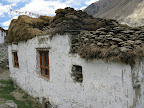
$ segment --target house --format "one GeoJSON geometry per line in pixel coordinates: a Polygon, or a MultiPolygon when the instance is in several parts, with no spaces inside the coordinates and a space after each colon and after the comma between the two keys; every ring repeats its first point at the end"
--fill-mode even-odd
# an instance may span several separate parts
{"type": "Polygon", "coordinates": [[[18,18],[19,19],[12,20],[9,28],[7,42],[9,43],[8,47],[10,75],[17,85],[19,86],[32,96],[37,99],[42,103],[44,103],[45,108],[52,105],[53,107],[64,108],[143,108],[144,104],[144,67],[143,54],[144,32],[142,27],[134,28],[124,25],[119,24],[118,21],[95,18],[81,11],[77,11],[71,8],[65,8],[56,10],[56,16],[52,18],[48,16],[41,16],[38,18],[33,18],[23,15],[18,18]]]}
{"type": "Polygon", "coordinates": [[[4,30],[4,29],[0,27],[0,44],[4,43],[5,42],[6,30],[4,30]]]}

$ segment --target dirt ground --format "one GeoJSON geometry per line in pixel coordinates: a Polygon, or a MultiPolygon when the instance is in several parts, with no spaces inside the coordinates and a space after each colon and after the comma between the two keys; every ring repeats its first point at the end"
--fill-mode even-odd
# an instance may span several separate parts
{"type": "Polygon", "coordinates": [[[12,81],[10,77],[9,71],[8,69],[6,70],[0,69],[0,108],[7,108],[6,104],[5,104],[7,100],[13,100],[18,106],[18,108],[41,108],[41,104],[38,102],[33,98],[27,94],[21,89],[19,87],[12,83],[12,86],[11,83],[12,81]],[[7,90],[4,90],[5,89],[7,90]]]}

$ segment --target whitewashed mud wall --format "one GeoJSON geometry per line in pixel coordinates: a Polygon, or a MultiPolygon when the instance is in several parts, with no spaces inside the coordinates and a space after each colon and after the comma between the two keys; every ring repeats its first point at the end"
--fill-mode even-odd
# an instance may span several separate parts
{"type": "Polygon", "coordinates": [[[144,106],[144,95],[142,95],[144,91],[143,81],[143,73],[144,71],[142,62],[136,67],[131,72],[131,66],[119,63],[105,63],[104,61],[100,60],[87,61],[83,59],[76,55],[69,54],[70,48],[70,40],[68,36],[63,36],[57,35],[52,38],[52,40],[49,39],[48,36],[40,36],[24,42],[19,42],[18,45],[9,45],[8,51],[9,53],[9,63],[11,75],[12,79],[15,80],[18,85],[34,97],[39,97],[40,101],[44,97],[50,100],[51,104],[55,104],[59,108],[136,108],[134,107],[141,108],[144,106]],[[39,54],[36,48],[49,48],[50,74],[50,79],[48,80],[40,76],[39,59],[39,54]],[[81,83],[74,82],[71,76],[72,70],[71,72],[72,65],[78,65],[82,66],[83,78],[83,82],[81,83]],[[19,62],[20,68],[13,68],[13,62],[12,51],[18,51],[19,62]],[[140,88],[137,87],[137,81],[139,81],[140,88]],[[134,75],[136,78],[132,78],[134,75]],[[139,89],[134,88],[136,87],[139,89]]]}
{"type": "Polygon", "coordinates": [[[4,31],[3,33],[0,29],[0,44],[4,43],[4,38],[6,34],[4,31]]]}

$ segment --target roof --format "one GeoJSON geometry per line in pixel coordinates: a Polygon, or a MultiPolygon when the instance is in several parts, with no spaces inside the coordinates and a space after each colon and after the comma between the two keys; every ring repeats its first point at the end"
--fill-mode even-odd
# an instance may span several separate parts
{"type": "Polygon", "coordinates": [[[0,30],[1,30],[5,32],[8,31],[6,30],[1,27],[0,26],[0,30]]]}
{"type": "Polygon", "coordinates": [[[132,65],[141,57],[143,57],[144,30],[142,27],[134,28],[130,27],[126,25],[119,24],[116,20],[105,19],[95,18],[88,14],[79,10],[77,11],[72,8],[68,7],[64,9],[60,9],[56,10],[56,16],[52,17],[44,16],[42,16],[38,18],[33,18],[26,16],[19,16],[18,20],[13,20],[10,25],[8,32],[8,36],[7,41],[10,43],[30,39],[36,36],[36,35],[49,34],[53,36],[57,33],[62,35],[66,33],[72,34],[71,39],[71,53],[78,53],[82,58],[89,59],[102,59],[108,61],[119,61],[132,65]]]}

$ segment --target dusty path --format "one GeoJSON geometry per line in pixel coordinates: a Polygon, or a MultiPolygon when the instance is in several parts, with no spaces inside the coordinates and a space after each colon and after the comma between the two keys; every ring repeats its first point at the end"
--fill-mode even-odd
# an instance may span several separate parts
{"type": "Polygon", "coordinates": [[[33,98],[27,94],[21,89],[14,84],[13,83],[11,79],[10,78],[9,72],[8,70],[4,70],[0,69],[0,108],[7,108],[5,103],[6,103],[7,100],[13,100],[18,106],[18,108],[41,108],[41,104],[38,102],[33,98]]]}

